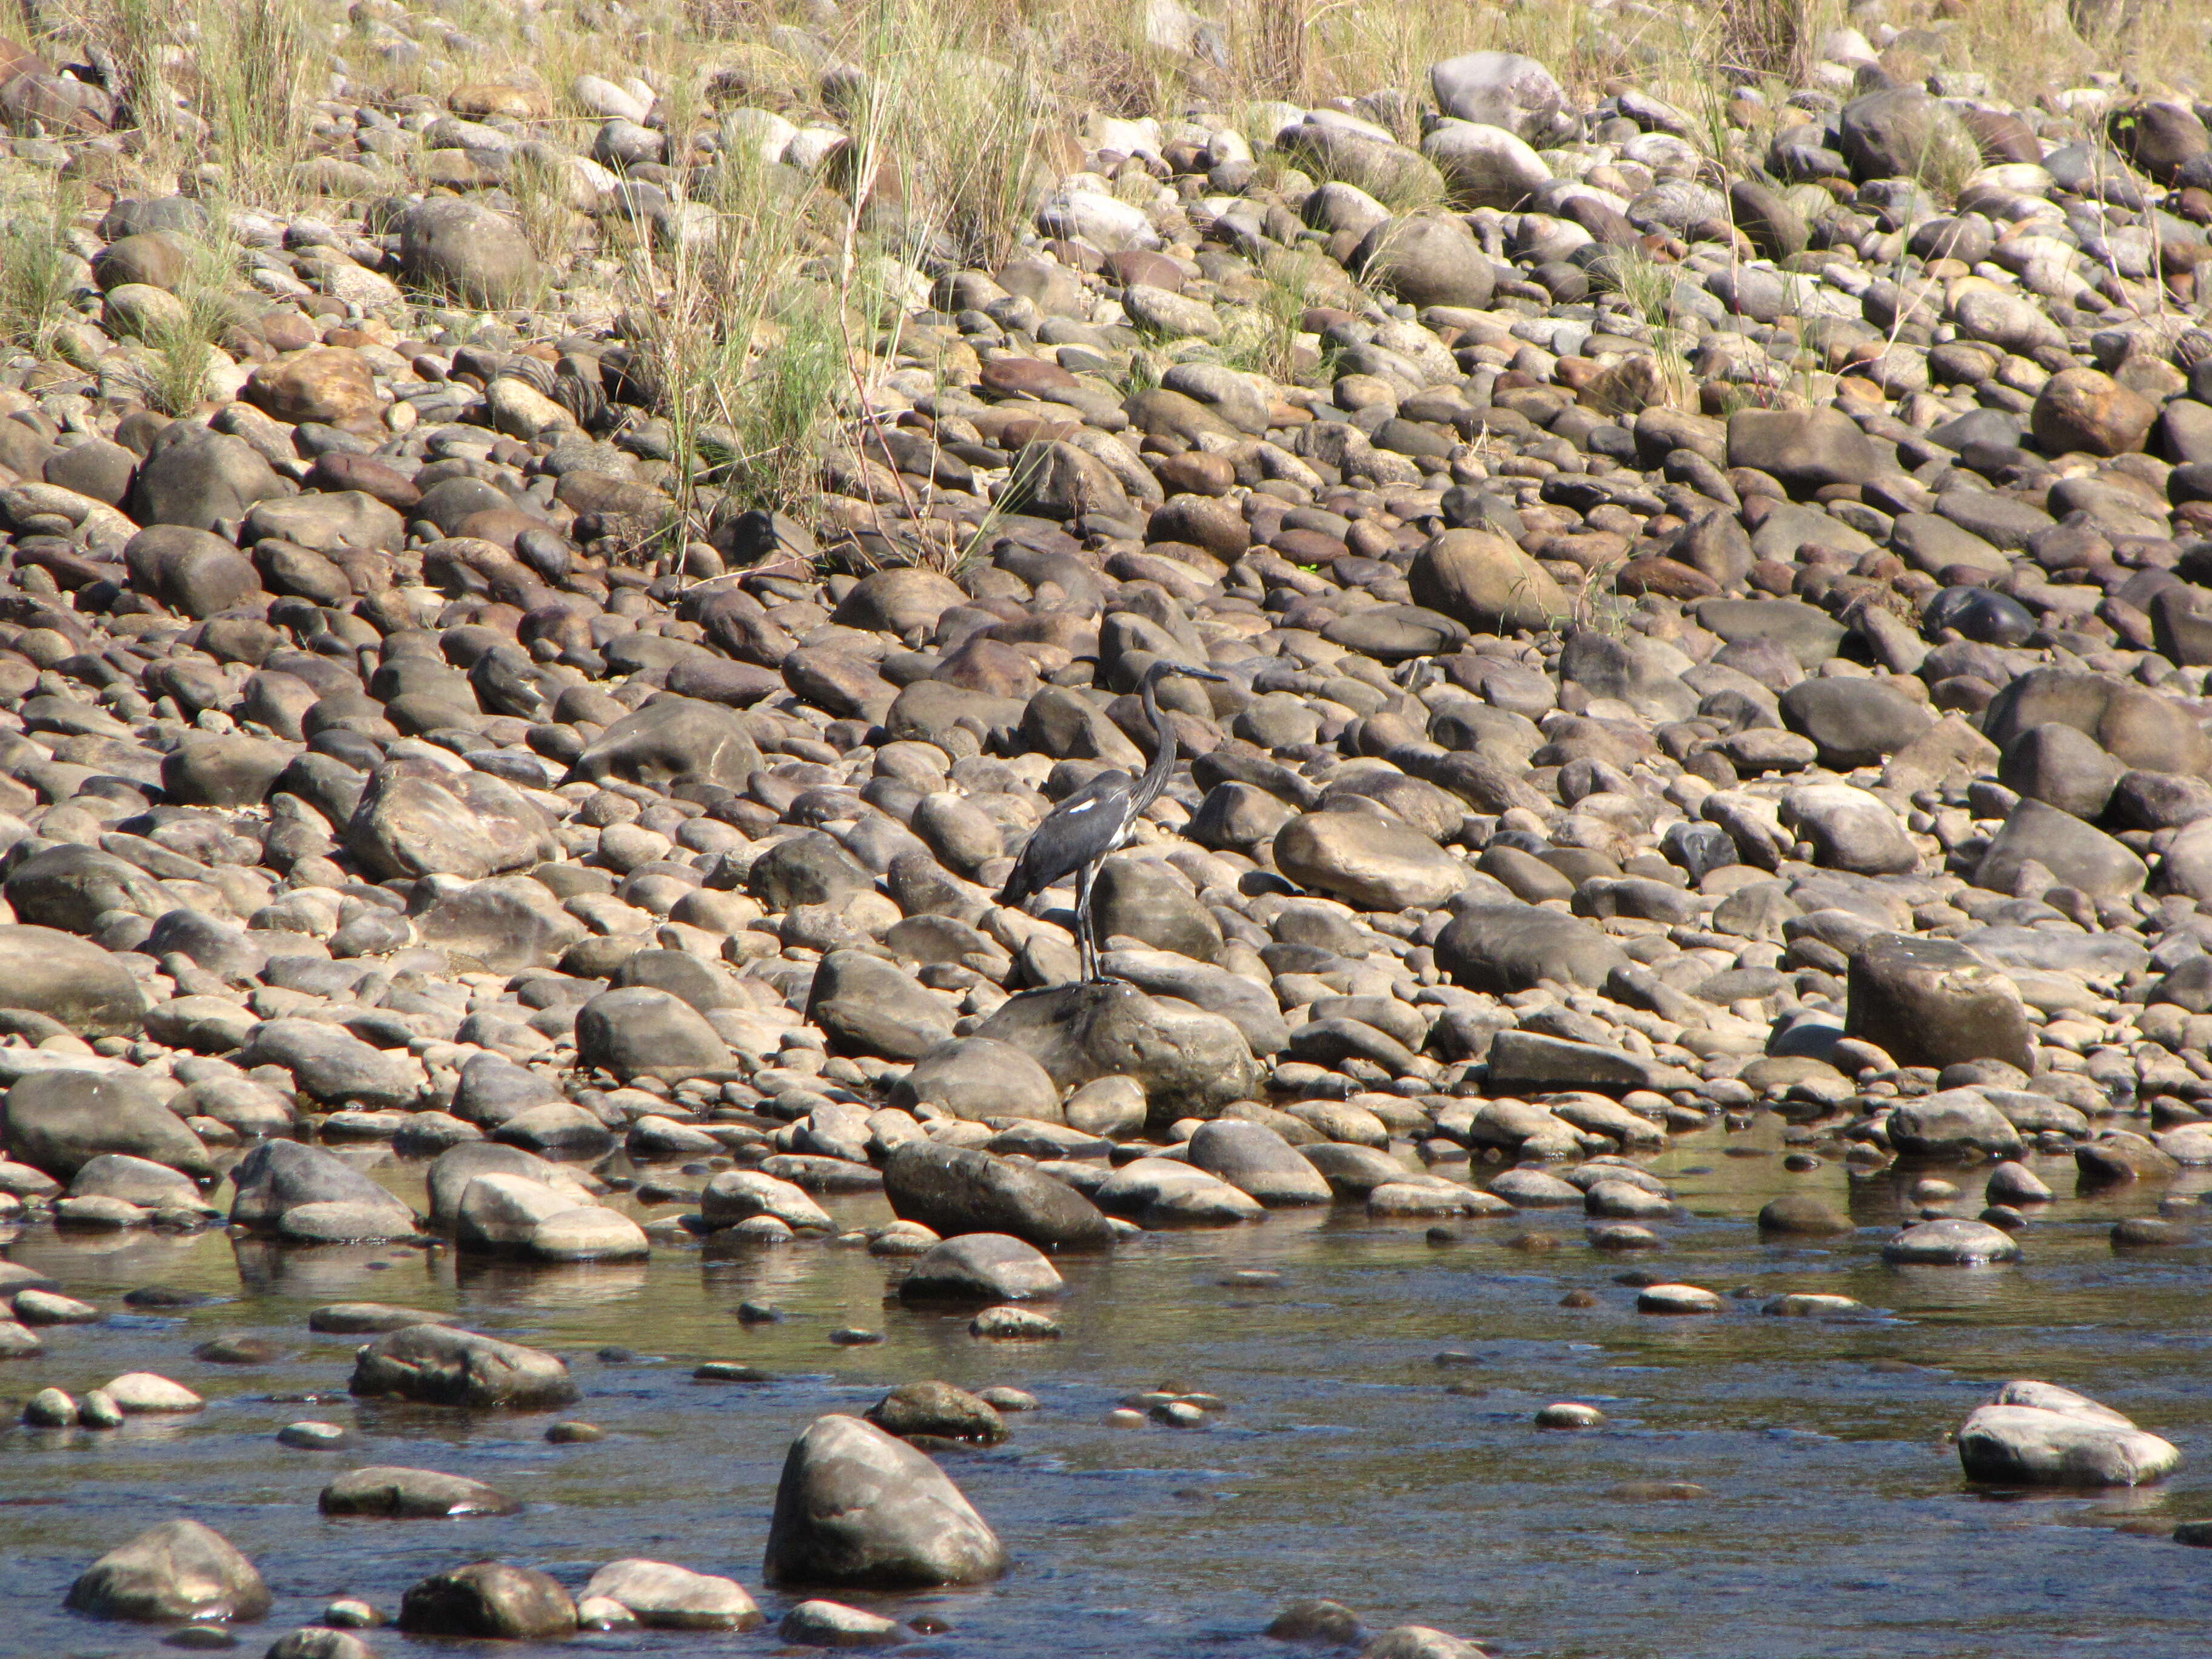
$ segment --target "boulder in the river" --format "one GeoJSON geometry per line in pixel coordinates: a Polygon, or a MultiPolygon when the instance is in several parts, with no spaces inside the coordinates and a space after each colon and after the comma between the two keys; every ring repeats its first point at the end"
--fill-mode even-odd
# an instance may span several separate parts
{"type": "Polygon", "coordinates": [[[1978,1266],[2016,1260],[2021,1254],[2019,1245],[2004,1231],[1981,1221],[1941,1218],[1909,1226],[1890,1240],[1882,1249],[1885,1261],[1899,1266],[1978,1266]]]}
{"type": "Polygon", "coordinates": [[[998,1233],[970,1233],[935,1243],[918,1256],[899,1288],[902,1300],[920,1302],[937,1300],[991,1303],[1009,1303],[1057,1295],[1063,1284],[1060,1276],[1043,1254],[1021,1239],[998,1233]]]}
{"type": "Polygon", "coordinates": [[[579,1394],[564,1363],[555,1356],[523,1346],[440,1325],[415,1325],[382,1334],[357,1351],[349,1390],[358,1397],[393,1396],[422,1403],[525,1410],[551,1409],[574,1402],[579,1394]]]}
{"type": "Polygon", "coordinates": [[[2086,1487],[2138,1486],[2162,1479],[2180,1465],[2182,1454],[2172,1443],[2139,1428],[2129,1419],[2083,1395],[2047,1382],[2014,1380],[1968,1416],[1956,1435],[1961,1467],[1969,1480],[2001,1486],[2086,1487]]]}
{"type": "Polygon", "coordinates": [[[734,1579],[696,1572],[677,1565],[641,1559],[612,1561],[595,1571],[579,1600],[606,1599],[625,1607],[640,1626],[658,1629],[744,1631],[758,1627],[764,1620],[750,1595],[734,1579]]]}
{"type": "Polygon", "coordinates": [[[421,1580],[405,1590],[397,1623],[409,1635],[517,1641],[556,1640],[573,1633],[578,1626],[574,1603],[560,1583],[542,1571],[496,1561],[482,1561],[421,1580]]]}
{"type": "Polygon", "coordinates": [[[434,1471],[394,1466],[374,1466],[347,1472],[324,1487],[318,1503],[323,1514],[413,1518],[509,1514],[520,1506],[488,1485],[467,1478],[434,1471]]]}
{"type": "Polygon", "coordinates": [[[197,1521],[179,1518],[159,1523],[99,1558],[72,1583],[67,1601],[70,1609],[100,1618],[151,1622],[195,1620],[251,1620],[263,1616],[271,1606],[271,1595],[255,1566],[222,1535],[197,1521]]]}
{"type": "Polygon", "coordinates": [[[874,1426],[847,1415],[817,1418],[792,1445],[779,1482],[765,1553],[765,1579],[779,1588],[818,1585],[895,1589],[984,1583],[1004,1573],[1007,1558],[997,1537],[949,1478],[926,1455],[874,1426]]]}

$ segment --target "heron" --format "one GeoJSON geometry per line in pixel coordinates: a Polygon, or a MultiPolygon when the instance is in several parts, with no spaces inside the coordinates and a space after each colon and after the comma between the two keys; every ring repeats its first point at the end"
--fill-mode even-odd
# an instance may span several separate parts
{"type": "Polygon", "coordinates": [[[1079,971],[1085,983],[1103,980],[1091,919],[1091,885],[1100,863],[1130,840],[1138,819],[1164,790],[1178,756],[1172,726],[1157,702],[1157,688],[1172,676],[1224,683],[1224,674],[1161,659],[1148,666],[1139,682],[1139,696],[1157,740],[1153,758],[1140,779],[1117,769],[1103,772],[1063,799],[1027,838],[996,902],[1014,907],[1073,874],[1077,879],[1075,909],[1079,971]]]}

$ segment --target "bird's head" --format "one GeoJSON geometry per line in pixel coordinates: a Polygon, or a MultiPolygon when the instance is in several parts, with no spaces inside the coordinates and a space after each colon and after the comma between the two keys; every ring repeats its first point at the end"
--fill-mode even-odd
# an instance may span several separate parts
{"type": "Polygon", "coordinates": [[[1228,677],[1218,672],[1164,659],[1158,659],[1147,668],[1143,678],[1143,684],[1155,687],[1168,678],[1177,677],[1218,683],[1227,683],[1228,677]]]}

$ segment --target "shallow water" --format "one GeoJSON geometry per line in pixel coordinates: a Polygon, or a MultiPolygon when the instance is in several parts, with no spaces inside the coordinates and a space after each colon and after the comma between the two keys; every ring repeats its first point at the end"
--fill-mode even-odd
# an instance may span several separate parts
{"type": "MultiPolygon", "coordinates": [[[[205,1413],[100,1433],[7,1429],[0,1466],[0,1655],[161,1654],[161,1632],[81,1620],[61,1607],[70,1581],[95,1555],[156,1521],[186,1513],[217,1528],[256,1561],[276,1598],[270,1618],[239,1633],[248,1654],[348,1592],[391,1611],[416,1578],[489,1554],[545,1569],[575,1589],[605,1560],[641,1555],[739,1578],[770,1619],[750,1635],[586,1634],[564,1653],[772,1653],[784,1597],[761,1589],[760,1562],[776,1475],[789,1440],[816,1414],[865,1410],[890,1383],[925,1377],[1025,1387],[1041,1398],[1000,1449],[942,1459],[1015,1558],[1002,1583],[975,1592],[844,1600],[951,1624],[926,1649],[958,1656],[1288,1654],[1259,1632],[1284,1600],[1322,1594],[1352,1603],[1375,1628],[1413,1621],[1484,1639],[1497,1653],[1569,1659],[1826,1659],[2094,1654],[2202,1659],[2211,1556],[2154,1535],[2166,1522],[2212,1514],[2212,1385],[2205,1251],[2115,1255],[2108,1225],[2211,1175],[2077,1197],[2067,1159],[2035,1163],[2061,1196],[2025,1235],[2021,1264],[1980,1270],[1889,1269],[1878,1254],[1910,1178],[1784,1170],[1776,1121],[1686,1138],[1653,1163],[1689,1211],[1660,1256],[1601,1256],[1572,1211],[1472,1223],[1448,1246],[1346,1206],[1226,1231],[1147,1236],[1107,1260],[1070,1261],[1058,1342],[976,1342],[963,1314],[909,1311],[883,1298],[896,1265],[821,1242],[727,1253],[659,1250],[650,1265],[526,1270],[380,1246],[278,1249],[212,1233],[185,1239],[30,1231],[6,1253],[117,1313],[106,1325],[49,1330],[46,1355],[0,1370],[12,1404],[48,1382],[77,1393],[126,1370],[161,1370],[209,1396],[205,1413]],[[312,1307],[360,1298],[420,1305],[568,1358],[602,1443],[547,1445],[549,1416],[483,1415],[353,1401],[343,1393],[356,1339],[309,1335],[312,1307]],[[2087,1391],[2183,1448],[2183,1471],[2150,1492],[2013,1498],[1967,1487],[1944,1437],[1996,1382],[2035,1376],[2087,1391]],[[484,1480],[526,1504],[520,1516],[434,1522],[321,1518],[316,1493],[338,1471],[374,1462],[432,1468],[484,1480]],[[1847,1200],[1865,1231],[1838,1244],[1762,1245],[1749,1219],[1769,1196],[1800,1189],[1847,1200]],[[1120,1396],[1166,1382],[1222,1395],[1229,1407],[1204,1430],[1104,1426],[1120,1396]],[[1615,1275],[1638,1267],[1740,1296],[1717,1317],[1643,1316],[1615,1275]],[[1760,1301],[1786,1291],[1843,1292],[1875,1311],[1833,1322],[1760,1316],[1760,1301]],[[288,1358],[256,1369],[198,1363],[189,1350],[220,1332],[277,1340],[288,1358]],[[156,1318],[123,1310],[121,1293],[150,1283],[210,1291],[228,1300],[156,1318]],[[302,1418],[356,1426],[362,1444],[331,1453],[281,1449],[274,1432],[302,1418]],[[1564,1398],[1600,1405],[1603,1428],[1540,1432],[1533,1413],[1564,1398]],[[691,1382],[701,1359],[751,1361],[779,1380],[753,1386],[691,1382]],[[1623,1481],[1694,1481],[1706,1496],[1653,1502],[1608,1492],[1623,1481]],[[881,1346],[836,1347],[828,1334],[848,1324],[884,1330],[881,1346]],[[782,1323],[743,1327],[733,1311],[742,1300],[775,1304],[782,1323]],[[1506,1247],[1531,1230],[1558,1236],[1548,1254],[1506,1247]],[[1224,1285],[1244,1267],[1279,1269],[1273,1285],[1224,1285]],[[606,1344],[636,1350],[635,1364],[597,1359],[606,1344]]],[[[384,1630],[366,1633],[384,1655],[459,1651],[384,1630]]],[[[420,1203],[421,1167],[385,1160],[374,1172],[420,1203]]],[[[888,1218],[880,1199],[828,1200],[848,1224],[888,1218]]],[[[1979,1208],[1971,1171],[1953,1211],[1979,1208]]]]}

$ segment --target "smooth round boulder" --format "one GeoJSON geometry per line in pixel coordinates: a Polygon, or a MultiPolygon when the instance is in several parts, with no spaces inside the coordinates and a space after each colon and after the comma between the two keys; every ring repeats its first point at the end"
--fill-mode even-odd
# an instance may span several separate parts
{"type": "Polygon", "coordinates": [[[820,1417],[792,1444],[779,1481],[764,1558],[764,1577],[775,1587],[829,1586],[901,1589],[988,1582],[1006,1571],[1006,1555],[995,1535],[948,1477],[927,1456],[873,1425],[849,1416],[820,1417]]]}
{"type": "Polygon", "coordinates": [[[1020,1239],[997,1233],[973,1233],[942,1241],[919,1255],[899,1287],[900,1299],[908,1302],[951,1301],[1012,1303],[1058,1295],[1064,1281],[1043,1254],[1020,1239]]]}
{"type": "Polygon", "coordinates": [[[70,1609],[100,1618],[163,1623],[187,1620],[252,1620],[267,1613],[273,1600],[259,1574],[248,1559],[217,1532],[193,1520],[178,1519],[160,1523],[99,1558],[72,1583],[66,1603],[70,1609]]]}
{"type": "Polygon", "coordinates": [[[11,923],[0,926],[0,1006],[41,1014],[57,1020],[83,1038],[136,1036],[148,1006],[137,981],[112,954],[87,939],[53,928],[11,923]]]}
{"type": "Polygon", "coordinates": [[[599,1569],[586,1584],[580,1601],[601,1599],[619,1604],[641,1626],[658,1629],[744,1631],[756,1628],[765,1621],[750,1595],[733,1579],[695,1572],[673,1565],[638,1559],[613,1561],[599,1569]]]}
{"type": "Polygon", "coordinates": [[[1884,1245],[1884,1261],[1900,1266],[1978,1266],[2016,1261],[2021,1254],[2018,1244],[2002,1231],[1982,1222],[1952,1218],[1926,1221],[1907,1228],[1884,1245]]]}

